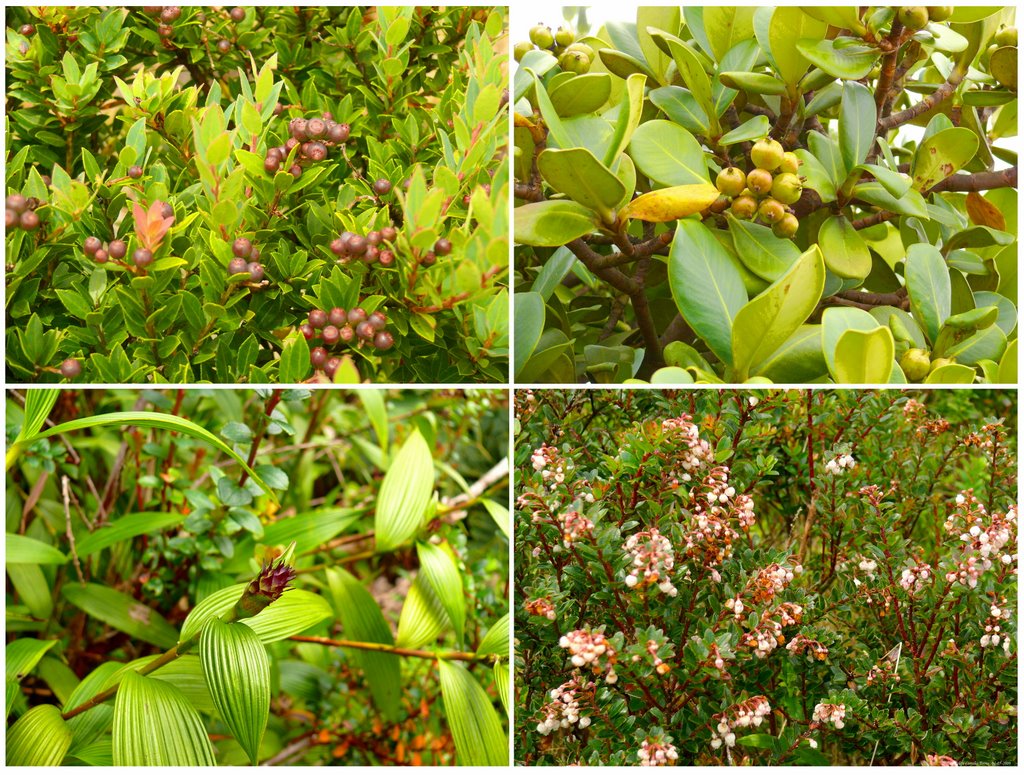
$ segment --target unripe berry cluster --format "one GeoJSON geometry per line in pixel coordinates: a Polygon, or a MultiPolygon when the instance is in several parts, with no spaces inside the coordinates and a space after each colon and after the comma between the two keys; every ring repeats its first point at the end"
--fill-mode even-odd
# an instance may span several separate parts
{"type": "Polygon", "coordinates": [[[37,200],[27,198],[20,194],[8,195],[5,202],[5,228],[9,230],[17,228],[30,232],[40,228],[40,219],[35,209],[38,205],[37,200]]]}
{"type": "Polygon", "coordinates": [[[768,137],[755,143],[750,152],[750,162],[754,167],[747,173],[737,167],[728,167],[721,170],[716,179],[716,186],[722,194],[718,201],[709,208],[711,212],[721,212],[728,208],[734,217],[744,220],[757,219],[772,227],[777,237],[790,238],[796,234],[799,222],[788,206],[795,204],[802,196],[802,178],[798,175],[800,160],[793,152],[785,152],[780,142],[768,137]]]}
{"type": "Polygon", "coordinates": [[[644,587],[656,584],[661,591],[670,596],[676,596],[677,590],[669,577],[675,562],[673,547],[670,540],[659,532],[656,527],[646,531],[642,531],[631,536],[624,542],[623,551],[631,558],[631,567],[624,580],[628,587],[644,587]]]}
{"type": "Polygon", "coordinates": [[[391,266],[395,261],[394,244],[397,237],[397,231],[392,224],[379,230],[373,230],[364,235],[349,231],[342,232],[336,239],[331,242],[329,247],[331,251],[338,259],[339,263],[344,264],[357,259],[369,265],[377,263],[385,267],[391,266]]]}
{"type": "MultiPolygon", "coordinates": [[[[115,239],[104,245],[101,239],[95,236],[88,236],[84,241],[82,246],[84,254],[102,265],[111,259],[118,261],[124,258],[127,252],[127,244],[123,240],[115,239]]],[[[139,254],[143,260],[141,264],[136,262],[137,266],[143,267],[152,261],[152,251],[145,251],[149,256],[139,254]]],[[[139,253],[138,249],[135,253],[139,253]]]]}
{"type": "Polygon", "coordinates": [[[325,346],[314,346],[310,352],[310,361],[315,369],[322,370],[331,379],[340,364],[340,358],[331,357],[327,349],[339,343],[346,344],[354,343],[358,346],[369,345],[381,351],[390,349],[394,343],[393,335],[386,330],[387,319],[384,313],[380,311],[368,313],[360,306],[349,310],[338,307],[329,310],[315,309],[309,312],[307,322],[300,325],[299,329],[308,342],[319,338],[325,346]]]}
{"type": "Polygon", "coordinates": [[[288,129],[291,136],[283,145],[270,147],[266,152],[264,164],[265,171],[271,174],[276,174],[290,157],[293,163],[286,170],[296,178],[301,176],[303,166],[309,163],[322,162],[328,157],[328,148],[344,144],[350,137],[350,128],[348,124],[336,122],[329,112],[324,112],[321,117],[312,119],[296,118],[289,122],[288,129]]]}
{"type": "Polygon", "coordinates": [[[234,257],[228,264],[228,275],[248,274],[250,282],[259,283],[264,279],[265,271],[264,266],[258,261],[260,254],[259,248],[254,247],[249,239],[240,237],[234,240],[232,247],[234,257]]]}
{"type": "Polygon", "coordinates": [[[517,62],[522,60],[525,55],[536,48],[549,51],[558,57],[558,63],[563,71],[581,74],[588,73],[595,58],[594,48],[581,42],[576,42],[575,31],[563,26],[554,32],[547,25],[539,24],[532,27],[529,34],[530,40],[517,43],[514,48],[514,56],[517,62]]]}

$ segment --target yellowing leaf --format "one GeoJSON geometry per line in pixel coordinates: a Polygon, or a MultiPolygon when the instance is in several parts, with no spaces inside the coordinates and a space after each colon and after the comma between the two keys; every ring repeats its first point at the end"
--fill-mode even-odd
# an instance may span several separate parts
{"type": "Polygon", "coordinates": [[[682,185],[661,189],[644,194],[632,201],[622,212],[625,217],[654,222],[666,222],[679,219],[702,211],[718,199],[720,193],[714,185],[701,183],[682,185]]]}
{"type": "Polygon", "coordinates": [[[980,194],[976,192],[969,192],[966,197],[966,209],[971,222],[977,225],[990,227],[1002,231],[1006,230],[1005,218],[998,208],[987,200],[980,194]]]}

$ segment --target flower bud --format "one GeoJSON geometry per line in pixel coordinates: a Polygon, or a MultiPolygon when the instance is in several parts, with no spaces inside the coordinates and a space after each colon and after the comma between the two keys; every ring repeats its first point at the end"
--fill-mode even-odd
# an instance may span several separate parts
{"type": "Polygon", "coordinates": [[[296,576],[295,569],[281,562],[276,564],[264,564],[258,574],[249,584],[236,605],[235,610],[236,618],[241,619],[254,616],[281,597],[288,587],[288,585],[296,576]]]}

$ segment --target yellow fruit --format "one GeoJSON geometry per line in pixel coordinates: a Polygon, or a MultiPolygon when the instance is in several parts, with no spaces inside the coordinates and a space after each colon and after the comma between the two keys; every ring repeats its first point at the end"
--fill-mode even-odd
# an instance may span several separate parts
{"type": "Polygon", "coordinates": [[[781,238],[791,238],[796,235],[799,227],[799,222],[795,215],[790,213],[786,213],[783,218],[773,225],[772,229],[774,234],[781,238]]]}
{"type": "Polygon", "coordinates": [[[582,53],[577,51],[572,52],[566,51],[558,58],[559,65],[564,71],[571,72],[578,74],[584,74],[588,72],[591,66],[591,59],[582,53]]]}
{"type": "Polygon", "coordinates": [[[802,192],[802,185],[797,175],[793,173],[785,172],[775,176],[772,184],[771,191],[773,197],[786,205],[791,205],[796,203],[800,199],[802,192]]]}
{"type": "Polygon", "coordinates": [[[795,153],[791,152],[785,152],[780,167],[780,171],[786,173],[792,173],[796,174],[799,170],[801,162],[795,153]]]}
{"type": "Polygon", "coordinates": [[[899,21],[907,28],[911,30],[919,30],[925,27],[929,21],[929,15],[927,7],[916,7],[904,6],[899,9],[898,16],[899,21]]]}
{"type": "Polygon", "coordinates": [[[735,167],[729,167],[722,170],[718,175],[716,179],[716,185],[719,191],[730,197],[735,197],[741,195],[746,186],[746,177],[741,169],[735,167]]]}
{"type": "Polygon", "coordinates": [[[919,381],[928,375],[931,369],[932,364],[928,351],[918,348],[912,348],[907,350],[900,359],[899,364],[908,380],[915,381],[919,381]]]}
{"type": "Polygon", "coordinates": [[[1016,47],[1018,44],[1018,36],[1016,27],[1004,27],[997,32],[993,39],[996,45],[1002,47],[1009,46],[1016,47]]]}
{"type": "Polygon", "coordinates": [[[561,47],[566,47],[572,44],[575,40],[575,34],[571,29],[564,27],[559,27],[554,36],[555,44],[561,47]]]}
{"type": "Polygon", "coordinates": [[[776,170],[781,164],[785,153],[781,144],[777,141],[771,138],[766,138],[757,142],[752,148],[750,154],[750,158],[756,167],[766,170],[770,172],[776,170]]]}
{"type": "Polygon", "coordinates": [[[542,24],[538,24],[531,28],[529,35],[531,41],[538,47],[543,49],[547,49],[553,46],[555,41],[554,36],[550,28],[542,24]]]}
{"type": "Polygon", "coordinates": [[[514,46],[514,55],[515,61],[520,62],[528,52],[534,50],[534,45],[529,41],[521,41],[514,46]]]}
{"type": "Polygon", "coordinates": [[[758,215],[767,222],[774,224],[780,222],[787,213],[781,202],[773,198],[769,197],[762,200],[758,208],[758,215]]]}
{"type": "Polygon", "coordinates": [[[740,219],[747,220],[753,217],[758,208],[757,202],[753,197],[742,195],[732,200],[731,211],[734,216],[740,219]]]}
{"type": "Polygon", "coordinates": [[[760,168],[750,171],[747,175],[746,182],[747,186],[755,196],[763,196],[767,194],[771,191],[773,180],[772,174],[767,169],[760,168]]]}
{"type": "Polygon", "coordinates": [[[950,365],[955,363],[955,360],[950,358],[938,358],[931,361],[929,370],[929,374],[944,366],[950,365]]]}
{"type": "Polygon", "coordinates": [[[927,7],[928,14],[931,21],[940,22],[947,20],[952,14],[954,10],[954,6],[940,6],[938,7],[927,7]]]}

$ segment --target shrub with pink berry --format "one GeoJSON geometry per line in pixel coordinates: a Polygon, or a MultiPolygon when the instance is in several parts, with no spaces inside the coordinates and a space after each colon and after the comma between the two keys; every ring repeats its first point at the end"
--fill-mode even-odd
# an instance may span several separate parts
{"type": "Polygon", "coordinates": [[[1015,395],[997,391],[536,391],[516,391],[516,516],[517,762],[526,765],[884,765],[1017,764],[1017,471],[1015,395]]]}

